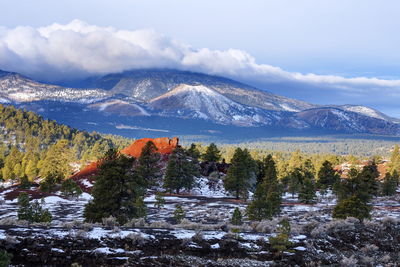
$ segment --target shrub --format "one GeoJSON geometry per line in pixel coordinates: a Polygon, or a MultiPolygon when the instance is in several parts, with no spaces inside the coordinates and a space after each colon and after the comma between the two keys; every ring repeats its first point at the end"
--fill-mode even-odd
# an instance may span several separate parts
{"type": "Polygon", "coordinates": [[[156,222],[152,222],[150,225],[151,228],[171,228],[171,224],[167,223],[169,222],[161,221],[155,221],[156,222]]]}
{"type": "Polygon", "coordinates": [[[19,195],[18,200],[19,207],[18,212],[18,219],[21,220],[25,220],[31,223],[36,222],[40,223],[41,222],[51,222],[52,218],[52,216],[48,209],[43,209],[42,206],[44,203],[43,198],[40,204],[37,200],[36,200],[31,203],[29,201],[29,197],[27,193],[24,192],[19,195]]]}
{"type": "Polygon", "coordinates": [[[0,250],[0,267],[6,267],[10,265],[11,261],[11,259],[12,255],[3,250],[0,250]]]}
{"type": "Polygon", "coordinates": [[[126,237],[126,238],[131,239],[133,244],[136,245],[141,245],[145,244],[146,241],[144,237],[139,233],[134,232],[129,234],[126,237]]]}
{"type": "Polygon", "coordinates": [[[185,212],[180,204],[177,204],[175,209],[173,213],[174,217],[174,218],[178,224],[179,223],[180,223],[185,216],[185,212]]]}
{"type": "Polygon", "coordinates": [[[64,180],[61,186],[61,190],[62,194],[66,197],[77,197],[82,194],[82,190],[81,189],[74,180],[70,179],[65,179],[67,180],[64,180]]]}
{"type": "Polygon", "coordinates": [[[109,217],[105,218],[102,219],[102,221],[103,225],[107,227],[113,227],[119,225],[116,218],[112,216],[109,217]]]}
{"type": "Polygon", "coordinates": [[[341,266],[348,267],[356,267],[358,262],[356,258],[355,258],[354,255],[351,256],[349,258],[345,257],[342,258],[341,263],[340,261],[341,266]]]}
{"type": "Polygon", "coordinates": [[[242,215],[239,209],[236,207],[234,210],[232,217],[231,222],[233,225],[241,225],[242,223],[242,215]]]}

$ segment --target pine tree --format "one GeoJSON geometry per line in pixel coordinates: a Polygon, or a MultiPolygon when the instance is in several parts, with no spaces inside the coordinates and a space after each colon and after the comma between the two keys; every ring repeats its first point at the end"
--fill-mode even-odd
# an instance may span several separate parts
{"type": "Polygon", "coordinates": [[[287,219],[283,219],[279,224],[278,230],[277,228],[278,234],[275,236],[270,236],[268,240],[271,246],[272,250],[277,252],[277,253],[281,255],[284,251],[288,250],[288,249],[292,244],[293,243],[289,241],[290,228],[290,224],[288,220],[287,219]]]}
{"type": "Polygon", "coordinates": [[[318,172],[318,187],[323,191],[332,187],[340,178],[339,176],[333,168],[331,163],[328,160],[324,161],[321,167],[318,172]]]}
{"type": "Polygon", "coordinates": [[[146,217],[147,213],[147,208],[144,202],[144,201],[143,197],[139,196],[141,197],[137,197],[135,203],[136,213],[136,217],[141,217],[139,218],[146,217]]]}
{"type": "Polygon", "coordinates": [[[81,189],[74,180],[70,179],[67,179],[63,181],[61,185],[61,190],[62,194],[66,197],[77,197],[82,194],[82,190],[81,189]]]}
{"type": "Polygon", "coordinates": [[[71,174],[72,170],[70,163],[74,160],[74,156],[69,146],[69,141],[65,139],[61,139],[55,144],[51,146],[47,152],[45,157],[42,163],[42,167],[40,171],[40,175],[45,179],[47,183],[60,183],[67,177],[71,174]]]}
{"type": "Polygon", "coordinates": [[[308,178],[306,178],[301,186],[300,192],[298,197],[301,203],[310,204],[315,202],[316,192],[315,185],[312,179],[308,178]]]}
{"type": "Polygon", "coordinates": [[[299,191],[304,180],[304,177],[300,168],[296,168],[292,171],[291,171],[288,177],[288,190],[292,195],[292,196],[299,191]]]}
{"type": "Polygon", "coordinates": [[[399,145],[395,145],[393,151],[391,155],[390,163],[389,168],[390,166],[390,171],[392,174],[394,170],[395,171],[400,172],[400,150],[399,145]]]}
{"type": "Polygon", "coordinates": [[[18,212],[18,219],[27,221],[31,223],[34,222],[51,222],[52,218],[51,214],[48,209],[43,209],[42,207],[44,203],[44,200],[40,203],[36,200],[34,200],[31,204],[29,201],[29,197],[27,193],[23,192],[18,197],[18,203],[19,207],[18,212]]]}
{"type": "Polygon", "coordinates": [[[165,206],[165,201],[164,194],[162,192],[157,192],[155,196],[155,200],[156,200],[154,204],[154,208],[155,206],[158,210],[159,209],[165,206]]]}
{"type": "Polygon", "coordinates": [[[235,195],[236,199],[248,197],[248,191],[250,187],[250,181],[255,175],[255,165],[254,161],[249,153],[247,149],[242,150],[241,148],[236,148],[235,152],[231,161],[231,165],[228,170],[227,175],[224,180],[224,186],[227,191],[235,195]]]}
{"type": "Polygon", "coordinates": [[[187,150],[190,157],[195,160],[198,161],[199,161],[201,154],[200,152],[194,143],[193,142],[188,150],[187,150]]]}
{"type": "Polygon", "coordinates": [[[395,194],[396,194],[397,184],[398,182],[396,177],[387,172],[383,181],[381,184],[381,195],[386,196],[391,196],[395,194]]]}
{"type": "Polygon", "coordinates": [[[115,150],[109,150],[101,161],[96,178],[96,181],[92,190],[93,200],[86,205],[84,212],[85,221],[101,222],[102,218],[106,218],[112,216],[116,218],[121,225],[130,219],[139,216],[140,212],[135,204],[136,200],[144,195],[146,183],[131,170],[134,160],[116,152],[115,150]]]}
{"type": "Polygon", "coordinates": [[[359,174],[356,181],[357,185],[358,197],[366,202],[370,200],[373,196],[377,196],[379,191],[379,185],[377,179],[379,177],[379,173],[375,162],[374,161],[369,164],[363,167],[362,171],[359,174]]]}
{"type": "Polygon", "coordinates": [[[175,191],[178,195],[182,188],[189,190],[193,189],[194,181],[194,177],[199,175],[198,165],[193,160],[183,148],[177,147],[170,156],[168,162],[164,180],[164,188],[168,189],[170,192],[175,191]]]}
{"type": "Polygon", "coordinates": [[[205,152],[202,156],[202,158],[204,161],[211,162],[218,162],[221,158],[221,153],[217,146],[213,143],[211,143],[207,148],[205,152]]]}
{"type": "Polygon", "coordinates": [[[234,210],[232,217],[231,222],[233,225],[241,225],[243,223],[242,220],[242,215],[239,209],[236,207],[234,210]]]}
{"type": "Polygon", "coordinates": [[[38,158],[36,157],[33,158],[29,160],[25,170],[25,173],[29,180],[32,181],[36,178],[38,174],[38,170],[37,166],[38,162],[38,158]]]}
{"type": "Polygon", "coordinates": [[[263,170],[264,176],[257,185],[252,201],[247,208],[247,212],[250,220],[257,220],[270,219],[276,215],[280,212],[281,200],[281,190],[277,178],[277,174],[274,160],[273,160],[271,155],[269,155],[263,160],[264,172],[263,170]]]}
{"type": "Polygon", "coordinates": [[[140,157],[138,158],[137,165],[135,169],[136,173],[141,179],[147,183],[147,186],[151,186],[155,184],[157,180],[161,177],[160,169],[158,163],[160,159],[160,155],[157,151],[158,149],[152,141],[148,141],[142,150],[140,157]]]}
{"type": "Polygon", "coordinates": [[[173,213],[175,221],[178,223],[180,223],[185,216],[185,212],[183,208],[180,204],[177,204],[173,213]]]}
{"type": "Polygon", "coordinates": [[[332,217],[335,218],[344,219],[348,217],[354,217],[360,219],[358,220],[362,220],[365,218],[369,218],[370,216],[371,207],[364,201],[355,195],[343,199],[338,202],[333,211],[332,217]]]}

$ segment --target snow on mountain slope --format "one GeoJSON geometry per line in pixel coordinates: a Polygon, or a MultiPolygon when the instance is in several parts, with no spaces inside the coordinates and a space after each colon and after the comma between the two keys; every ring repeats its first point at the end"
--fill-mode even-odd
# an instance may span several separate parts
{"type": "Polygon", "coordinates": [[[369,107],[358,105],[342,105],[338,107],[345,110],[353,112],[366,116],[376,118],[393,122],[400,123],[400,120],[395,118],[392,118],[375,109],[369,107]]]}
{"type": "Polygon", "coordinates": [[[89,108],[97,110],[101,112],[111,113],[119,115],[132,116],[150,116],[150,114],[142,107],[137,104],[117,99],[110,99],[112,100],[108,100],[95,103],[88,106],[89,108]]]}
{"type": "Polygon", "coordinates": [[[299,111],[315,107],[316,105],[293,99],[273,94],[233,80],[222,77],[185,71],[162,69],[148,69],[144,70],[134,70],[121,73],[111,74],[98,78],[92,78],[91,87],[108,90],[113,94],[119,94],[135,98],[141,101],[148,101],[164,94],[172,90],[181,84],[196,85],[202,85],[216,91],[237,103],[252,107],[256,107],[268,110],[283,111],[299,111]]]}
{"type": "Polygon", "coordinates": [[[97,89],[82,89],[82,90],[57,86],[41,83],[34,81],[15,73],[8,73],[0,76],[0,99],[2,103],[13,102],[28,102],[44,100],[63,101],[67,102],[90,103],[103,99],[109,95],[108,92],[97,89]]]}
{"type": "Polygon", "coordinates": [[[373,134],[396,135],[400,135],[400,125],[382,119],[364,115],[355,112],[342,110],[342,109],[331,107],[320,107],[322,108],[309,109],[295,114],[296,117],[308,123],[311,127],[350,133],[368,133],[373,134]]]}
{"type": "Polygon", "coordinates": [[[254,108],[245,106],[235,102],[207,87],[202,85],[193,86],[191,85],[183,84],[178,86],[174,89],[161,96],[155,98],[150,101],[150,105],[153,109],[161,111],[161,114],[166,115],[170,115],[183,116],[210,120],[224,124],[231,124],[243,126],[248,126],[260,124],[268,124],[269,120],[261,110],[254,108]]]}

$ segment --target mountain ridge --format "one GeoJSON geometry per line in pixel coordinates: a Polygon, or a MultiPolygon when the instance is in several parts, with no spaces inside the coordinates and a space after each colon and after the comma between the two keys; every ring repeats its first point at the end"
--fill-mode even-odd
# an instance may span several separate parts
{"type": "MultiPolygon", "coordinates": [[[[137,120],[148,121],[144,129],[159,129],[150,125],[151,121],[159,121],[156,117],[165,118],[169,123],[172,130],[175,119],[186,119],[205,120],[217,125],[231,125],[241,127],[267,127],[306,131],[312,129],[349,133],[363,133],[393,135],[400,135],[400,120],[386,115],[374,109],[359,105],[317,105],[273,94],[227,78],[199,73],[170,70],[162,70],[146,69],[106,75],[99,77],[93,77],[82,87],[64,87],[57,85],[38,82],[16,73],[0,71],[0,102],[7,104],[12,104],[47,114],[53,119],[58,119],[67,115],[59,112],[63,107],[65,112],[73,112],[78,119],[88,123],[93,116],[90,112],[95,112],[99,118],[104,117],[104,121],[113,121],[112,125],[125,125],[130,121],[126,129],[132,129],[143,128],[138,126],[129,126],[137,120]]],[[[113,126],[104,125],[103,130],[113,126]]]]}

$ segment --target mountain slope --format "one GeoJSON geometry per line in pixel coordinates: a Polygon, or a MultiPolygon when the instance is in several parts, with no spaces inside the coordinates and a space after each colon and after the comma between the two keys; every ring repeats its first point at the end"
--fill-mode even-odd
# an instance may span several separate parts
{"type": "Polygon", "coordinates": [[[93,78],[86,86],[108,90],[113,94],[119,94],[131,97],[143,101],[148,101],[164,94],[182,84],[193,85],[202,85],[214,90],[234,101],[244,105],[270,110],[285,111],[298,111],[314,107],[315,105],[301,101],[280,96],[269,93],[227,78],[185,71],[157,69],[151,69],[149,70],[137,70],[114,74],[107,75],[99,78],[93,78]]]}
{"type": "Polygon", "coordinates": [[[94,77],[83,83],[74,82],[75,88],[41,83],[15,73],[0,71],[0,102],[35,111],[49,118],[66,123],[76,127],[109,133],[120,134],[131,137],[143,137],[143,135],[170,132],[175,135],[188,134],[220,133],[223,135],[236,133],[249,131],[240,130],[236,127],[259,127],[259,133],[266,132],[262,128],[283,133],[317,131],[340,133],[363,133],[393,135],[400,135],[400,121],[368,107],[352,105],[334,106],[320,106],[272,94],[226,78],[197,73],[173,70],[138,70],[127,72],[107,75],[103,77],[94,77]],[[235,127],[222,127],[221,125],[235,127]]]}
{"type": "Polygon", "coordinates": [[[16,73],[6,72],[3,71],[0,75],[0,98],[2,103],[19,102],[29,102],[43,100],[48,100],[72,102],[89,103],[101,100],[109,96],[108,92],[97,89],[89,89],[81,90],[46,84],[34,81],[21,75],[16,73]]]}

